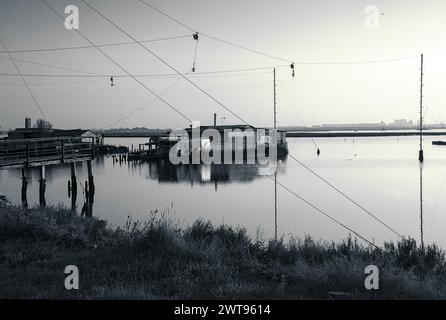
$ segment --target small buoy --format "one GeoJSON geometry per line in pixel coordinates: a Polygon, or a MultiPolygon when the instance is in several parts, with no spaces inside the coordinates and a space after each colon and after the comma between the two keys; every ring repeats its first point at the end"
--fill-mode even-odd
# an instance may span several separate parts
{"type": "Polygon", "coordinates": [[[317,156],[321,155],[320,154],[320,149],[318,147],[317,152],[317,156]]]}

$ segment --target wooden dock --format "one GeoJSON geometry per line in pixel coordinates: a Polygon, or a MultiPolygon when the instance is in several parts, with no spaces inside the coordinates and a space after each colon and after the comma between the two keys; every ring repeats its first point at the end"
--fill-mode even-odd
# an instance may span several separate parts
{"type": "Polygon", "coordinates": [[[95,158],[95,148],[94,137],[76,137],[43,138],[12,140],[6,139],[0,140],[0,169],[5,169],[22,168],[22,181],[21,194],[22,204],[24,209],[28,208],[27,192],[28,184],[28,168],[33,167],[40,167],[39,192],[39,201],[41,208],[46,206],[45,192],[46,188],[45,166],[50,165],[71,164],[71,180],[68,181],[68,193],[72,200],[72,210],[76,210],[77,192],[78,179],[77,181],[75,162],[87,161],[88,177],[88,181],[85,181],[84,195],[85,201],[84,205],[82,209],[82,214],[86,216],[92,216],[94,199],[95,189],[91,160],[95,158]]]}
{"type": "Polygon", "coordinates": [[[177,142],[171,142],[168,138],[162,137],[164,138],[156,137],[151,137],[148,143],[143,144],[139,144],[137,149],[133,149],[133,145],[131,150],[128,155],[128,160],[131,161],[139,160],[140,161],[146,161],[166,159],[168,158],[170,148],[177,142]]]}
{"type": "Polygon", "coordinates": [[[0,169],[23,168],[56,164],[72,163],[82,161],[92,160],[95,155],[95,151],[93,138],[66,137],[62,138],[48,138],[32,139],[10,140],[0,140],[0,169]]]}

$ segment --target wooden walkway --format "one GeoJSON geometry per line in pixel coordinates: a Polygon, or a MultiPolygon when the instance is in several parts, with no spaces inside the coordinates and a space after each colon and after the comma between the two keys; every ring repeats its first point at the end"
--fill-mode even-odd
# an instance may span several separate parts
{"type": "Polygon", "coordinates": [[[58,164],[70,163],[91,160],[95,157],[94,142],[94,138],[65,137],[63,138],[48,138],[34,139],[12,140],[0,140],[0,169],[21,168],[58,164]]]}

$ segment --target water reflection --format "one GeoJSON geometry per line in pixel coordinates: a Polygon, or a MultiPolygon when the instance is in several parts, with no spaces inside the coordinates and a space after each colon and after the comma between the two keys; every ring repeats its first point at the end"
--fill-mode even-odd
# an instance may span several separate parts
{"type": "MultiPolygon", "coordinates": [[[[241,164],[188,164],[174,165],[167,161],[161,161],[145,162],[133,161],[111,162],[118,167],[128,166],[130,176],[135,177],[143,177],[146,179],[155,180],[161,183],[180,183],[185,182],[193,184],[195,183],[204,184],[217,182],[228,183],[250,183],[259,178],[266,176],[271,176],[277,173],[285,173],[286,168],[285,164],[287,156],[282,154],[276,162],[272,162],[267,165],[262,165],[258,163],[254,165],[245,163],[241,164]]],[[[107,143],[129,147],[135,144],[146,142],[145,138],[138,139],[116,138],[108,138],[107,143]]]]}
{"type": "Polygon", "coordinates": [[[268,166],[264,166],[245,164],[214,164],[206,165],[202,164],[198,165],[175,165],[165,162],[147,163],[149,173],[148,177],[162,183],[179,183],[183,182],[204,184],[216,182],[227,183],[249,183],[262,176],[274,174],[277,169],[277,165],[273,164],[268,166]]]}

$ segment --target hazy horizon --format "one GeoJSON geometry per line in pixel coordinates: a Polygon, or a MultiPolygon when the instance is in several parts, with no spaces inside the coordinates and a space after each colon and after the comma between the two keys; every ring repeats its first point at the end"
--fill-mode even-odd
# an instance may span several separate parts
{"type": "MultiPolygon", "coordinates": [[[[277,68],[277,114],[279,126],[308,125],[327,123],[369,123],[402,119],[418,121],[420,62],[418,58],[371,64],[305,64],[321,62],[357,62],[418,56],[424,52],[425,64],[425,114],[427,123],[444,122],[442,107],[446,99],[441,90],[446,68],[442,58],[446,55],[444,40],[446,3],[442,1],[357,1],[353,2],[329,1],[228,1],[224,2],[196,0],[186,2],[174,1],[146,1],[202,33],[295,62],[295,78],[288,66],[277,68]],[[376,5],[382,13],[378,29],[367,29],[364,23],[367,16],[364,10],[369,5],[376,5]],[[295,110],[290,103],[294,98],[295,110]]],[[[108,77],[90,78],[26,77],[49,121],[59,128],[102,128],[116,123],[115,127],[171,128],[188,126],[186,121],[159,100],[141,108],[145,103],[155,98],[131,78],[115,78],[115,86],[111,87],[108,77]],[[128,116],[136,109],[142,109],[117,124],[120,118],[128,116]]],[[[190,78],[252,125],[271,126],[273,117],[273,88],[272,67],[288,63],[252,53],[200,36],[196,62],[196,74],[190,78]],[[201,74],[197,73],[271,66],[271,68],[233,74],[201,74]]],[[[138,40],[183,36],[189,37],[146,43],[148,47],[181,72],[188,72],[192,67],[195,43],[189,30],[136,1],[120,1],[88,0],[92,5],[138,40]]],[[[73,30],[66,30],[63,22],[40,1],[0,1],[0,35],[10,51],[15,50],[83,46],[89,44],[73,30]]],[[[124,74],[94,48],[83,49],[39,52],[12,53],[23,74],[41,74],[78,75],[82,73],[27,63],[21,60],[108,75],[124,74]]],[[[212,123],[214,111],[218,114],[219,123],[241,123],[238,119],[178,76],[139,78],[158,94],[171,87],[163,98],[189,118],[205,124],[212,123]]],[[[23,127],[26,115],[34,119],[42,117],[19,76],[0,75],[0,96],[2,101],[0,123],[1,128],[23,127]]],[[[49,1],[62,16],[66,5],[77,5],[80,11],[80,31],[96,44],[131,41],[125,35],[78,0],[49,1]]],[[[173,74],[172,70],[135,44],[102,48],[133,74],[173,74]]],[[[17,73],[6,53],[0,53],[0,73],[17,73]]]]}

